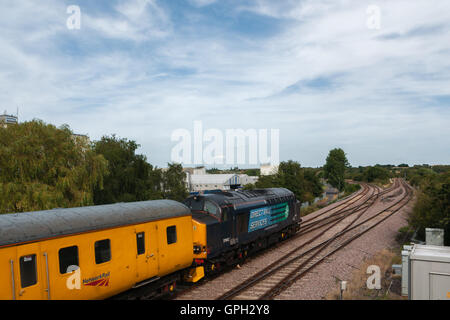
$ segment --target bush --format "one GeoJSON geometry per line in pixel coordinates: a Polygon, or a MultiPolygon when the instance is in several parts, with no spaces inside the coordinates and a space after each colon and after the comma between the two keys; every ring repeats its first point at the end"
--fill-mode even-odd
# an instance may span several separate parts
{"type": "Polygon", "coordinates": [[[414,233],[414,232],[413,228],[409,226],[406,226],[399,229],[397,234],[396,237],[396,241],[401,245],[408,243],[409,243],[414,233]]]}
{"type": "Polygon", "coordinates": [[[413,228],[418,230],[418,237],[421,239],[425,239],[425,228],[440,228],[444,229],[444,241],[445,245],[450,245],[450,171],[445,174],[441,174],[436,176],[430,176],[422,180],[420,184],[420,190],[412,213],[409,220],[410,224],[413,228]]]}

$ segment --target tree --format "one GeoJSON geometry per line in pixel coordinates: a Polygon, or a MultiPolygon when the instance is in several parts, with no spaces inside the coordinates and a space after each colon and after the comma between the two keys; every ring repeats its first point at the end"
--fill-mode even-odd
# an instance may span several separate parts
{"type": "Polygon", "coordinates": [[[260,174],[260,169],[245,169],[243,173],[248,175],[249,176],[259,176],[260,174]]]}
{"type": "Polygon", "coordinates": [[[107,163],[103,156],[95,154],[87,140],[76,138],[67,125],[58,128],[39,120],[32,120],[4,128],[0,126],[0,213],[17,212],[51,209],[58,207],[73,207],[93,204],[93,188],[103,188],[104,177],[107,172],[107,163]]]}
{"type": "Polygon", "coordinates": [[[425,228],[440,228],[444,229],[444,237],[445,245],[450,245],[450,172],[447,173],[439,175],[428,176],[422,179],[418,196],[411,215],[409,218],[410,225],[417,231],[420,238],[425,239],[425,228]]]}
{"type": "Polygon", "coordinates": [[[311,201],[316,197],[322,194],[322,185],[318,177],[313,170],[309,169],[309,170],[302,168],[299,163],[291,160],[280,163],[277,174],[265,176],[260,176],[255,185],[258,188],[266,188],[281,187],[289,189],[295,194],[297,199],[302,202],[311,201]]]}
{"type": "Polygon", "coordinates": [[[188,195],[187,187],[185,181],[186,175],[181,164],[173,163],[168,163],[168,168],[162,175],[163,194],[164,198],[178,201],[182,201],[186,199],[188,195]]]}
{"type": "Polygon", "coordinates": [[[320,174],[321,170],[318,174],[314,169],[305,169],[304,174],[306,186],[305,187],[306,190],[311,193],[313,199],[308,202],[312,202],[316,197],[320,196],[324,192],[323,190],[323,186],[320,180],[320,174]]]}
{"type": "Polygon", "coordinates": [[[324,176],[332,186],[336,188],[341,191],[345,188],[345,182],[344,177],[346,169],[349,167],[349,163],[343,150],[339,148],[335,148],[329,152],[324,169],[324,176]]]}
{"type": "Polygon", "coordinates": [[[281,162],[279,165],[277,177],[280,185],[281,186],[290,190],[295,194],[298,199],[304,202],[305,198],[305,191],[306,193],[305,184],[304,171],[299,163],[291,160],[285,162],[281,162]]]}
{"type": "Polygon", "coordinates": [[[390,175],[389,171],[385,169],[380,166],[376,166],[372,167],[368,167],[364,173],[364,177],[365,177],[364,181],[370,182],[374,182],[375,180],[379,180],[383,181],[389,179],[390,175]]]}
{"type": "Polygon", "coordinates": [[[114,135],[110,136],[104,136],[93,144],[95,152],[102,155],[108,162],[109,175],[105,177],[104,188],[96,188],[94,191],[94,200],[95,204],[107,204],[119,202],[125,202],[142,201],[152,199],[156,199],[161,197],[161,178],[158,170],[154,170],[151,164],[148,163],[145,155],[136,154],[136,150],[139,146],[136,142],[125,138],[120,139],[114,135]]]}

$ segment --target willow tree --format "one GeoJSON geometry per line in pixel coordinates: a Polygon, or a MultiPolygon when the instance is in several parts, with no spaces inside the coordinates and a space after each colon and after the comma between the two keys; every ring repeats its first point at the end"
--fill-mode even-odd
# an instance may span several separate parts
{"type": "Polygon", "coordinates": [[[93,190],[95,186],[103,187],[103,178],[107,171],[107,162],[102,155],[97,155],[91,148],[88,140],[76,137],[67,125],[58,128],[38,120],[33,120],[4,128],[0,126],[0,213],[17,212],[50,209],[58,207],[73,207],[93,204],[93,190]]]}

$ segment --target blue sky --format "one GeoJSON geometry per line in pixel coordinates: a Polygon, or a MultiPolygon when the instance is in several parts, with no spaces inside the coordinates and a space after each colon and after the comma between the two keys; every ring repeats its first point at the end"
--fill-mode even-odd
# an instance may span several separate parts
{"type": "Polygon", "coordinates": [[[295,159],[305,166],[322,166],[329,150],[336,147],[344,148],[352,166],[382,163],[450,164],[450,2],[446,0],[351,1],[347,0],[253,1],[221,0],[113,0],[105,1],[71,0],[16,1],[3,0],[0,5],[0,109],[15,113],[18,106],[20,121],[38,118],[58,126],[66,123],[77,133],[88,134],[93,141],[105,134],[113,134],[135,140],[141,145],[139,152],[145,154],[153,165],[166,166],[175,143],[171,141],[172,131],[181,128],[192,130],[194,120],[202,120],[204,128],[231,129],[280,129],[280,160],[295,159]],[[78,5],[81,10],[81,30],[69,30],[66,26],[68,5],[78,5]],[[380,7],[380,29],[367,28],[368,5],[380,7]]]}

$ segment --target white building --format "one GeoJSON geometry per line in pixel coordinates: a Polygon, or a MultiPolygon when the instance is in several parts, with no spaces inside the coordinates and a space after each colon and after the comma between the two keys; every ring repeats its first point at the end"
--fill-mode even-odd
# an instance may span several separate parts
{"type": "Polygon", "coordinates": [[[241,174],[239,175],[242,186],[244,186],[248,184],[255,184],[258,180],[258,176],[249,176],[246,174],[241,174]]]}
{"type": "Polygon", "coordinates": [[[261,164],[260,169],[260,175],[264,176],[269,175],[273,175],[278,173],[278,165],[265,164],[261,164]]]}
{"type": "Polygon", "coordinates": [[[0,125],[6,128],[9,125],[13,124],[17,124],[18,122],[18,118],[17,116],[11,115],[6,114],[6,110],[4,113],[5,114],[0,115],[0,125]]]}
{"type": "Polygon", "coordinates": [[[194,174],[189,176],[189,192],[195,192],[207,190],[214,190],[218,189],[223,190],[228,190],[236,188],[242,185],[240,176],[236,174],[194,174]]]}

